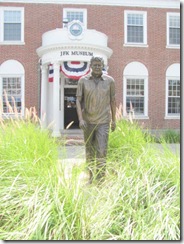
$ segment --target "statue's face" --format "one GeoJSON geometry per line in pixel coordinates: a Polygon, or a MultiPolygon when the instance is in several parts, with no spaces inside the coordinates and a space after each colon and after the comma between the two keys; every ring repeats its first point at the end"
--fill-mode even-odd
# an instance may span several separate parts
{"type": "Polygon", "coordinates": [[[103,67],[103,63],[100,61],[93,61],[91,65],[91,67],[93,75],[96,75],[97,76],[102,74],[103,67]]]}

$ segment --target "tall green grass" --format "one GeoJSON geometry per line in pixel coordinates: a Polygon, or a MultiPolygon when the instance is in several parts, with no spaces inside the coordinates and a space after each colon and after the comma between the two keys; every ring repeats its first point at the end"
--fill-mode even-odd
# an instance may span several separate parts
{"type": "Polygon", "coordinates": [[[161,137],[161,140],[163,140],[167,143],[180,143],[180,133],[174,130],[168,129],[170,130],[166,130],[161,137]]]}
{"type": "MultiPolygon", "coordinates": [[[[180,240],[180,160],[178,155],[169,150],[167,144],[163,144],[163,148],[159,151],[153,147],[151,141],[136,124],[129,121],[119,120],[117,124],[117,130],[109,134],[109,147],[107,163],[107,173],[105,181],[100,185],[95,183],[86,187],[86,178],[81,177],[85,170],[85,163],[75,164],[71,169],[71,176],[66,175],[66,169],[67,165],[58,160],[58,142],[52,138],[47,130],[42,130],[38,123],[27,120],[10,120],[1,122],[0,133],[0,209],[0,239],[5,240],[180,240]]],[[[64,150],[65,145],[59,145],[60,149],[64,150]]]]}
{"type": "Polygon", "coordinates": [[[140,155],[147,144],[148,143],[152,142],[151,136],[148,135],[150,134],[143,133],[141,129],[136,122],[132,123],[128,120],[122,119],[118,121],[118,122],[116,130],[112,133],[110,134],[109,141],[109,148],[108,152],[110,157],[121,161],[123,156],[123,158],[130,157],[133,159],[140,155]]]}

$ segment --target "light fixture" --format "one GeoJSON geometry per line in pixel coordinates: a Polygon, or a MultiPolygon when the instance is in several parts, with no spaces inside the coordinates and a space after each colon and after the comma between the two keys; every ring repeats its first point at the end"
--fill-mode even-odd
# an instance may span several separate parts
{"type": "Polygon", "coordinates": [[[63,18],[63,23],[65,28],[67,28],[68,22],[69,22],[67,18],[63,18]]]}

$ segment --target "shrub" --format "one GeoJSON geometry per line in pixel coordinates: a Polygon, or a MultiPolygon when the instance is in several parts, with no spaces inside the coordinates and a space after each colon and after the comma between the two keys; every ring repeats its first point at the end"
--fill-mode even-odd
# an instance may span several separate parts
{"type": "Polygon", "coordinates": [[[180,133],[176,131],[172,130],[168,130],[164,132],[160,139],[165,141],[167,143],[180,143],[180,133]]]}

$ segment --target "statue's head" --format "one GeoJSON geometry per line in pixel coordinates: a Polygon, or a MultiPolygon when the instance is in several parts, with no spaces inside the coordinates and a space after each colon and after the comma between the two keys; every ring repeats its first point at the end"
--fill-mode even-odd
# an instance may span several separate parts
{"type": "Polygon", "coordinates": [[[100,77],[103,73],[102,71],[104,67],[104,62],[103,58],[99,57],[92,57],[90,61],[90,67],[92,71],[92,75],[98,77],[100,77]]]}
{"type": "Polygon", "coordinates": [[[104,68],[104,61],[102,57],[97,57],[99,56],[95,57],[93,56],[90,61],[90,66],[92,66],[93,62],[101,62],[101,63],[104,68]]]}

